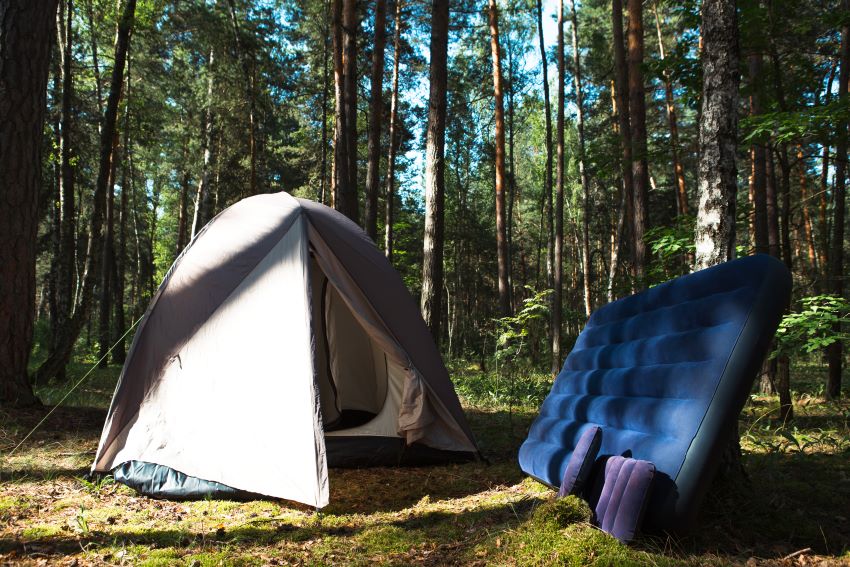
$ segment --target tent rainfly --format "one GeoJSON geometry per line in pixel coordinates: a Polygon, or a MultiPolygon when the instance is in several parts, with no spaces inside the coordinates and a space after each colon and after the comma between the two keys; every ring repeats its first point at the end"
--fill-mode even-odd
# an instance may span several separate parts
{"type": "Polygon", "coordinates": [[[437,348],[400,276],[359,227],[341,214],[321,204],[279,193],[246,198],[215,217],[175,261],[151,302],[131,345],[107,416],[92,471],[113,473],[117,479],[149,495],[186,498],[244,491],[323,507],[329,502],[328,466],[359,466],[427,463],[468,460],[479,452],[437,348]]]}

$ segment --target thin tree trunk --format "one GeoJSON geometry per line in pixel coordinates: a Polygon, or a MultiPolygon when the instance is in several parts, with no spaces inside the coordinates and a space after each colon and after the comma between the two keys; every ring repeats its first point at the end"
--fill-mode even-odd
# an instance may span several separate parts
{"type": "Polygon", "coordinates": [[[118,109],[122,91],[125,62],[135,15],[136,0],[126,0],[122,7],[116,36],[114,62],[105,112],[100,135],[100,160],[88,233],[87,250],[80,303],[54,350],[36,372],[36,378],[40,383],[57,374],[68,362],[75,342],[88,318],[102,253],[102,234],[105,199],[112,159],[114,133],[116,128],[118,109]]]}
{"type": "Polygon", "coordinates": [[[323,204],[328,204],[327,194],[327,166],[328,144],[327,120],[328,116],[328,90],[329,68],[328,62],[329,54],[329,38],[330,30],[328,24],[330,17],[330,0],[324,0],[325,12],[323,22],[324,22],[323,33],[323,51],[322,60],[323,64],[322,95],[322,123],[321,146],[321,170],[320,181],[319,202],[323,204]]]}
{"type": "MultiPolygon", "coordinates": [[[[753,220],[755,252],[765,254],[770,252],[768,236],[766,149],[764,143],[756,143],[751,147],[752,163],[753,220]]],[[[753,53],[748,56],[749,81],[751,90],[750,99],[750,116],[757,116],[761,114],[761,81],[762,55],[758,53],[753,53]]]]}
{"type": "Polygon", "coordinates": [[[557,49],[556,53],[558,73],[557,116],[556,121],[556,194],[554,212],[555,220],[554,227],[554,246],[553,295],[551,319],[552,349],[551,372],[554,377],[559,373],[561,365],[561,333],[563,301],[563,287],[562,283],[563,269],[563,243],[564,239],[563,226],[565,174],[564,104],[564,91],[565,71],[563,30],[564,26],[564,11],[563,0],[559,0],[558,4],[557,37],[557,49]]]}
{"type": "Polygon", "coordinates": [[[506,225],[505,194],[506,181],[505,176],[505,126],[503,102],[503,81],[501,72],[500,51],[498,28],[498,13],[495,0],[489,0],[489,23],[491,43],[492,69],[495,105],[495,200],[498,282],[498,292],[501,317],[510,315],[510,304],[509,293],[506,225]]]}
{"type": "MultiPolygon", "coordinates": [[[[546,162],[545,170],[542,208],[545,217],[547,254],[546,261],[547,288],[553,289],[554,249],[553,226],[553,203],[552,199],[553,177],[553,157],[551,108],[548,78],[548,67],[543,28],[542,1],[537,0],[537,24],[543,81],[543,91],[544,95],[546,162]]],[[[550,325],[549,332],[550,345],[552,340],[552,328],[550,325]]],[[[549,303],[552,310],[552,300],[550,296],[549,303]]]]}
{"type": "Polygon", "coordinates": [[[391,263],[393,259],[393,219],[395,192],[395,172],[398,131],[398,105],[400,49],[402,19],[401,18],[403,0],[396,0],[393,46],[393,65],[392,88],[389,133],[389,143],[386,185],[385,234],[384,250],[387,258],[391,263]]]}
{"type": "Polygon", "coordinates": [[[334,151],[331,202],[333,207],[339,209],[340,204],[339,195],[343,187],[349,183],[346,123],[347,116],[345,108],[345,71],[343,63],[342,0],[333,0],[332,37],[333,52],[334,82],[335,122],[334,131],[334,151]]]}
{"type": "Polygon", "coordinates": [[[364,219],[366,233],[373,241],[377,240],[378,195],[380,182],[380,162],[381,150],[380,146],[383,108],[383,82],[385,49],[386,5],[386,0],[376,0],[374,27],[374,39],[371,75],[371,84],[368,132],[368,149],[364,219]]]}
{"type": "MultiPolygon", "coordinates": [[[[818,216],[819,237],[819,263],[821,267],[820,279],[828,279],[829,264],[828,260],[830,235],[827,217],[827,196],[829,183],[830,161],[830,146],[828,137],[823,145],[820,181],[818,216]]],[[[831,91],[837,69],[837,64],[833,64],[831,68],[824,94],[824,105],[829,105],[831,96],[831,91]]],[[[824,287],[819,285],[818,290],[824,287]]]]}
{"type": "Polygon", "coordinates": [[[577,114],[577,123],[579,142],[579,169],[582,192],[582,235],[581,246],[584,271],[583,277],[584,307],[586,316],[590,317],[593,307],[591,288],[593,277],[593,273],[590,254],[590,239],[589,234],[590,212],[590,191],[586,166],[586,158],[584,128],[583,96],[581,78],[581,69],[578,34],[578,24],[575,0],[571,0],[572,26],[572,40],[574,71],[574,83],[576,96],[577,114]]]}
{"type": "Polygon", "coordinates": [[[59,254],[57,261],[58,272],[57,277],[58,284],[56,325],[53,330],[54,342],[63,331],[73,313],[74,303],[74,276],[76,261],[76,223],[74,181],[74,169],[72,165],[72,130],[73,73],[72,69],[73,51],[73,0],[68,0],[59,7],[59,39],[61,63],[62,92],[59,149],[61,174],[59,179],[60,225],[59,254]]]}
{"type": "Polygon", "coordinates": [[[799,171],[800,198],[803,222],[803,227],[807,248],[807,257],[811,275],[815,277],[818,272],[819,268],[812,223],[809,207],[807,165],[802,145],[798,143],[797,150],[797,156],[799,171]]]}
{"type": "Polygon", "coordinates": [[[242,66],[244,85],[249,111],[249,133],[250,195],[256,195],[259,191],[257,168],[257,138],[255,89],[254,88],[254,74],[251,69],[251,58],[244,47],[239,26],[234,0],[228,0],[230,17],[236,48],[236,55],[242,66]]]}
{"type": "MultiPolygon", "coordinates": [[[[189,158],[189,138],[188,133],[184,139],[182,151],[182,167],[183,169],[180,186],[180,193],[178,211],[178,224],[176,250],[176,255],[180,255],[188,243],[188,205],[191,180],[190,175],[190,170],[188,162],[189,158]]],[[[192,117],[190,112],[186,125],[187,133],[192,121],[192,117]]],[[[124,185],[122,182],[122,193],[124,185]]]]}
{"type": "Polygon", "coordinates": [[[642,69],[644,52],[644,33],[642,17],[642,1],[630,1],[628,5],[628,65],[629,111],[632,146],[632,171],[635,255],[634,262],[639,285],[644,286],[647,258],[644,236],[647,227],[648,207],[648,192],[649,178],[648,173],[645,92],[642,69]]]}
{"type": "Polygon", "coordinates": [[[777,185],[773,153],[769,148],[766,152],[766,205],[768,248],[769,254],[780,259],[780,243],[779,216],[777,194],[777,185]]]}
{"type": "Polygon", "coordinates": [[[87,13],[90,39],[91,43],[92,65],[99,116],[103,116],[103,101],[97,44],[97,36],[94,21],[94,8],[95,0],[88,0],[88,8],[87,13]]]}
{"type": "Polygon", "coordinates": [[[214,75],[214,62],[215,56],[214,49],[211,47],[207,65],[207,106],[205,114],[202,142],[203,150],[203,162],[201,178],[196,191],[194,212],[191,230],[191,240],[193,240],[209,219],[209,201],[210,185],[209,181],[212,153],[212,135],[214,115],[213,110],[214,75]]]}
{"type": "MultiPolygon", "coordinates": [[[[844,254],[845,199],[848,140],[848,124],[845,118],[839,122],[836,147],[833,222],[829,256],[831,291],[835,296],[843,296],[844,254]]],[[[841,392],[843,357],[843,341],[836,341],[828,347],[827,355],[829,370],[825,393],[828,399],[839,399],[841,392]]],[[[850,23],[845,21],[841,28],[841,56],[838,93],[839,100],[845,103],[848,95],[848,80],[850,80],[850,23]]],[[[846,12],[850,8],[850,2],[844,0],[841,5],[846,12]]],[[[836,333],[841,332],[841,326],[839,322],[833,327],[836,333]]]]}
{"type": "Polygon", "coordinates": [[[37,402],[27,378],[27,369],[33,336],[39,196],[41,192],[43,133],[50,54],[56,23],[56,0],[5,0],[0,3],[0,178],[4,181],[0,195],[0,312],[0,405],[28,405],[37,402]]]}
{"type": "MultiPolygon", "coordinates": [[[[634,234],[634,214],[633,210],[634,198],[633,192],[634,186],[632,171],[632,139],[629,110],[629,70],[626,57],[623,19],[622,0],[612,0],[612,15],[613,45],[615,68],[615,85],[618,126],[622,156],[621,163],[621,174],[624,197],[623,198],[624,205],[623,212],[625,220],[623,232],[634,234]]],[[[636,255],[635,239],[632,237],[630,249],[633,259],[636,255]]]]}
{"type": "MultiPolygon", "coordinates": [[[[676,182],[677,202],[678,214],[687,215],[689,211],[683,166],[680,157],[679,148],[677,114],[675,106],[672,80],[669,70],[665,67],[663,71],[663,79],[665,90],[665,96],[670,134],[671,158],[672,156],[674,178],[676,182]]],[[[652,7],[656,25],[660,58],[663,64],[665,61],[665,53],[660,19],[658,14],[657,1],[653,0],[652,7]]]]}
{"type": "Polygon", "coordinates": [[[341,18],[342,59],[343,81],[343,112],[345,116],[344,129],[339,140],[345,145],[345,159],[347,159],[347,177],[344,184],[338,186],[337,203],[337,209],[358,224],[359,220],[359,208],[357,192],[357,94],[356,33],[359,26],[356,8],[356,0],[343,0],[341,18]]]}
{"type": "Polygon", "coordinates": [[[445,169],[444,157],[447,98],[447,57],[449,14],[448,0],[433,0],[432,7],[430,50],[430,86],[428,120],[426,135],[425,201],[425,221],[423,251],[423,268],[421,302],[422,315],[435,341],[439,344],[442,303],[444,231],[445,169]]]}
{"type": "Polygon", "coordinates": [[[107,356],[108,350],[111,345],[110,336],[110,326],[112,310],[113,286],[112,276],[115,270],[114,263],[114,190],[117,162],[117,155],[119,143],[119,133],[117,127],[114,133],[110,169],[105,197],[105,213],[100,280],[100,297],[98,330],[99,352],[99,368],[106,368],[108,364],[107,356]]]}

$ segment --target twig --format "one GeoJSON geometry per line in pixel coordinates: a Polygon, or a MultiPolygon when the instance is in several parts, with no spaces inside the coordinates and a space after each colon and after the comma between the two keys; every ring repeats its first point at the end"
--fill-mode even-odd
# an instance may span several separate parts
{"type": "Polygon", "coordinates": [[[804,554],[811,552],[813,550],[809,547],[803,549],[801,549],[785,556],[780,560],[782,561],[789,560],[804,554]]]}

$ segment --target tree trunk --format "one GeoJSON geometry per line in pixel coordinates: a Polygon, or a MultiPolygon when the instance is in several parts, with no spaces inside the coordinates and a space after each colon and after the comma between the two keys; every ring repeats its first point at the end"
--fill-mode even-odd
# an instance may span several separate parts
{"type": "Polygon", "coordinates": [[[398,131],[398,103],[400,48],[402,19],[401,21],[402,0],[396,0],[393,46],[393,65],[392,88],[389,133],[389,143],[386,185],[385,234],[384,248],[387,259],[392,263],[393,257],[393,216],[395,193],[395,172],[398,131]]]}
{"type": "Polygon", "coordinates": [[[642,69],[644,52],[644,33],[642,17],[642,0],[628,2],[628,64],[629,112],[632,146],[632,173],[635,255],[634,259],[636,275],[641,286],[646,286],[644,281],[647,261],[646,245],[644,235],[647,227],[648,207],[648,192],[649,178],[648,173],[645,92],[642,69]]]}
{"type": "MultiPolygon", "coordinates": [[[[622,233],[629,233],[634,234],[634,215],[633,210],[634,198],[633,194],[634,184],[632,172],[632,139],[629,110],[629,70],[626,57],[623,19],[622,0],[612,0],[612,15],[613,45],[615,68],[615,83],[617,115],[617,122],[619,133],[622,156],[621,163],[621,170],[624,208],[622,213],[625,221],[622,233]]],[[[635,240],[631,239],[630,249],[633,259],[636,255],[635,240]]],[[[608,288],[613,289],[612,285],[608,288]]]]}
{"type": "Polygon", "coordinates": [[[442,304],[444,232],[445,168],[444,158],[447,99],[447,58],[449,11],[448,0],[433,0],[432,7],[430,50],[430,86],[427,129],[426,135],[425,202],[425,221],[423,251],[423,268],[421,302],[422,315],[435,341],[439,344],[442,304]]]}
{"type": "MultiPolygon", "coordinates": [[[[828,261],[830,233],[827,218],[827,196],[829,183],[830,161],[830,145],[828,136],[822,148],[822,155],[818,212],[819,240],[819,263],[821,267],[820,280],[828,279],[829,266],[828,261]]],[[[824,106],[830,103],[832,86],[834,82],[837,65],[834,63],[830,71],[824,94],[824,106]]],[[[823,285],[819,283],[818,289],[824,289],[823,285]]]]}
{"type": "Polygon", "coordinates": [[[260,190],[258,183],[257,164],[257,142],[256,109],[254,82],[254,74],[251,69],[251,63],[252,59],[246,51],[241,36],[234,0],[228,0],[230,18],[233,31],[237,58],[240,62],[242,67],[245,92],[247,100],[249,113],[249,142],[250,186],[249,195],[256,195],[260,190]]]}
{"type": "MultiPolygon", "coordinates": [[[[843,256],[844,244],[845,199],[848,140],[848,124],[846,118],[839,121],[836,147],[833,221],[829,257],[831,290],[834,295],[843,296],[844,260],[843,256]]],[[[828,347],[827,355],[829,368],[826,390],[826,399],[839,399],[841,392],[843,357],[843,341],[836,341],[828,347]]],[[[850,23],[845,21],[841,28],[841,56],[838,91],[839,102],[846,103],[848,92],[848,80],[850,80],[850,23]]],[[[850,8],[848,0],[844,0],[841,5],[846,12],[850,8]]],[[[834,332],[839,333],[842,327],[838,322],[834,328],[834,332]]]]}
{"type": "Polygon", "coordinates": [[[340,203],[339,194],[349,182],[349,162],[347,150],[347,129],[346,124],[347,116],[345,108],[345,71],[343,63],[342,0],[333,0],[333,51],[335,122],[334,133],[334,152],[331,200],[331,205],[339,211],[340,203]]]}
{"type": "Polygon", "coordinates": [[[215,52],[211,47],[207,65],[207,106],[205,114],[202,142],[203,152],[203,162],[201,178],[196,191],[194,212],[191,230],[191,241],[209,220],[209,204],[210,182],[209,183],[212,151],[212,133],[214,116],[213,112],[214,66],[215,52]]]}
{"type": "Polygon", "coordinates": [[[62,331],[73,313],[75,272],[76,234],[74,171],[72,164],[72,153],[73,77],[72,67],[73,55],[73,0],[68,0],[59,7],[59,32],[58,37],[60,46],[62,90],[59,148],[60,168],[59,188],[60,220],[59,255],[57,259],[57,310],[53,332],[54,340],[62,331]]]}
{"type": "Polygon", "coordinates": [[[506,180],[505,175],[505,126],[503,102],[503,82],[501,70],[499,37],[498,32],[498,13],[495,0],[489,0],[489,23],[491,43],[492,71],[494,88],[495,110],[495,204],[499,303],[501,317],[510,316],[507,247],[505,199],[506,180]]]}
{"type": "MultiPolygon", "coordinates": [[[[735,0],[703,0],[701,34],[704,41],[702,56],[703,79],[701,116],[699,136],[699,167],[698,172],[699,204],[695,235],[696,247],[695,268],[700,269],[724,262],[735,256],[735,203],[737,188],[737,175],[735,159],[738,132],[737,111],[739,82],[738,61],[738,32],[735,0]]],[[[731,437],[721,459],[721,475],[727,478],[744,475],[740,459],[740,441],[736,415],[734,422],[729,424],[731,437]]]]}
{"type": "MultiPolygon", "coordinates": [[[[187,134],[183,141],[182,156],[182,164],[183,170],[181,178],[178,211],[178,226],[177,231],[176,254],[178,256],[182,253],[188,242],[188,203],[191,180],[190,176],[189,159],[189,136],[187,134]]],[[[192,117],[190,112],[186,125],[187,133],[192,121],[192,117]]],[[[122,194],[125,186],[122,182],[122,194]]]]}
{"type": "Polygon", "coordinates": [[[325,11],[323,20],[324,24],[323,31],[323,49],[322,62],[323,66],[322,85],[322,103],[321,150],[321,168],[320,181],[319,202],[323,204],[328,204],[327,193],[327,173],[328,139],[327,125],[328,113],[328,89],[329,67],[328,61],[329,53],[329,40],[330,28],[328,24],[330,17],[330,4],[329,0],[323,0],[325,11]]]}
{"type": "Polygon", "coordinates": [[[36,372],[36,378],[40,383],[56,375],[68,362],[76,339],[88,319],[94,289],[98,275],[102,252],[102,234],[104,210],[109,175],[112,162],[113,140],[116,127],[118,108],[122,92],[124,69],[135,13],[136,0],[126,0],[122,7],[116,37],[114,62],[105,112],[100,135],[100,161],[93,199],[93,206],[89,224],[87,249],[80,303],[57,343],[54,350],[36,372]]]}
{"type": "Polygon", "coordinates": [[[377,240],[378,196],[380,181],[380,162],[381,150],[380,146],[383,108],[383,86],[385,39],[385,24],[386,0],[376,0],[374,27],[374,39],[371,75],[371,84],[368,132],[368,153],[364,221],[366,233],[373,241],[377,240]]]}
{"type": "Polygon", "coordinates": [[[737,141],[738,53],[737,20],[734,0],[704,0],[702,7],[702,34],[704,39],[703,70],[702,120],[699,135],[699,183],[700,201],[696,229],[696,270],[724,262],[734,257],[735,227],[735,198],[737,190],[737,177],[735,154],[737,141]]]}
{"type": "Polygon", "coordinates": [[[558,73],[556,135],[556,194],[554,212],[555,219],[554,228],[554,247],[553,294],[551,318],[552,351],[551,370],[552,375],[556,376],[559,372],[562,364],[561,356],[561,334],[563,302],[563,287],[562,283],[563,269],[563,243],[564,239],[563,226],[565,171],[564,104],[564,91],[565,71],[563,30],[564,26],[564,11],[563,0],[559,0],[558,4],[557,37],[557,49],[556,53],[558,73]]]}
{"type": "Polygon", "coordinates": [[[105,197],[105,213],[100,280],[100,297],[98,331],[99,348],[98,353],[100,368],[106,368],[108,364],[107,356],[108,350],[111,345],[110,334],[110,326],[112,310],[113,286],[112,277],[114,270],[114,190],[119,140],[119,134],[116,128],[114,133],[110,169],[105,197]]]}
{"type": "MultiPolygon", "coordinates": [[[[675,106],[672,79],[669,70],[665,67],[663,71],[663,78],[670,136],[671,155],[673,163],[673,173],[676,184],[677,202],[678,214],[687,215],[689,211],[683,166],[680,157],[679,148],[677,115],[675,106]]],[[[658,14],[657,1],[653,0],[652,8],[654,15],[658,40],[660,58],[663,64],[665,61],[665,53],[660,19],[658,14]]]]}
{"type": "Polygon", "coordinates": [[[777,184],[773,152],[768,148],[766,152],[766,204],[768,247],[769,254],[780,259],[780,243],[779,216],[777,194],[777,184]]]}
{"type": "Polygon", "coordinates": [[[341,140],[345,146],[345,157],[348,161],[347,166],[347,178],[345,184],[339,186],[337,209],[358,224],[359,222],[359,207],[357,193],[357,73],[356,58],[357,54],[356,41],[356,33],[359,26],[356,8],[356,0],[342,0],[342,27],[341,31],[342,43],[343,97],[345,121],[345,129],[342,133],[341,140]]]}
{"type": "Polygon", "coordinates": [[[3,190],[0,194],[0,312],[0,390],[0,405],[27,405],[36,402],[27,378],[27,367],[33,335],[36,256],[37,252],[38,200],[41,193],[42,147],[47,85],[51,46],[56,24],[56,0],[0,0],[0,177],[3,181],[3,190]]]}
{"type": "Polygon", "coordinates": [[[547,246],[547,256],[546,260],[547,272],[547,287],[551,289],[553,285],[553,257],[554,253],[553,238],[553,204],[552,200],[553,170],[552,128],[550,94],[548,79],[548,66],[543,29],[542,0],[537,0],[537,26],[543,79],[542,83],[544,96],[546,161],[544,180],[543,203],[542,209],[546,218],[547,246]]]}
{"type": "Polygon", "coordinates": [[[577,125],[579,141],[579,169],[582,192],[582,237],[581,246],[584,271],[583,278],[584,305],[586,317],[590,317],[593,307],[591,288],[593,276],[590,253],[589,225],[590,221],[590,191],[586,166],[586,156],[585,145],[583,99],[578,32],[578,24],[575,0],[571,0],[573,61],[574,65],[574,84],[576,96],[577,114],[577,125]]]}
{"type": "MultiPolygon", "coordinates": [[[[755,252],[764,254],[769,253],[767,214],[767,196],[766,180],[767,176],[766,163],[766,152],[764,143],[756,143],[751,148],[752,163],[753,221],[755,252]]],[[[749,81],[751,90],[750,99],[750,116],[757,116],[761,114],[761,81],[762,55],[758,53],[753,53],[748,56],[749,81]]]]}
{"type": "Polygon", "coordinates": [[[807,249],[807,256],[810,275],[815,279],[819,268],[813,229],[809,206],[807,167],[807,163],[802,145],[798,143],[797,150],[797,156],[799,171],[799,178],[800,196],[803,224],[803,228],[807,249]]]}

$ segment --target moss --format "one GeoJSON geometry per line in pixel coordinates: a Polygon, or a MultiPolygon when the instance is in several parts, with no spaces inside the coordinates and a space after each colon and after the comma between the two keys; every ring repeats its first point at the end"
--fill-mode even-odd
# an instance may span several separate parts
{"type": "Polygon", "coordinates": [[[556,529],[565,527],[571,524],[583,522],[590,522],[592,517],[591,511],[587,503],[576,496],[568,496],[564,498],[556,498],[543,503],[534,510],[531,520],[533,526],[541,528],[547,528],[552,527],[556,529]]]}

